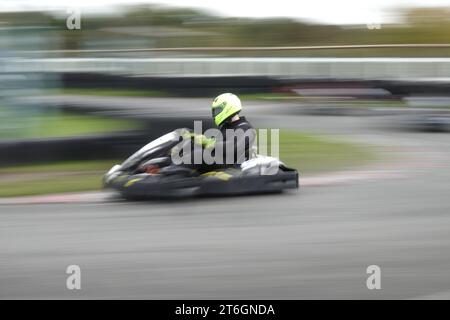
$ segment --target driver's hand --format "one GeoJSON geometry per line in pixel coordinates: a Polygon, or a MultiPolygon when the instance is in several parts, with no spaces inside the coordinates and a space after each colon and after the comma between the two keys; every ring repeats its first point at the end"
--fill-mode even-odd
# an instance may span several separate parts
{"type": "Polygon", "coordinates": [[[183,137],[185,139],[190,139],[192,137],[192,133],[191,130],[190,130],[186,128],[180,128],[182,129],[178,129],[178,132],[179,136],[183,137]]]}
{"type": "Polygon", "coordinates": [[[181,128],[183,129],[179,129],[179,135],[185,140],[193,139],[193,140],[196,145],[200,145],[206,148],[214,147],[215,143],[215,139],[213,138],[209,138],[204,135],[200,134],[196,134],[190,130],[185,128],[181,128]]]}
{"type": "Polygon", "coordinates": [[[209,148],[214,146],[215,144],[215,139],[206,137],[205,135],[195,135],[194,133],[194,143],[198,145],[200,145],[206,148],[209,148]]]}

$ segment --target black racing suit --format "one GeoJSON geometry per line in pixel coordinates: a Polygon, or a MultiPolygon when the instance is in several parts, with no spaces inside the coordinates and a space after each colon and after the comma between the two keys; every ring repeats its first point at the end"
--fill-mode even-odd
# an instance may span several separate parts
{"type": "Polygon", "coordinates": [[[220,147],[222,149],[223,157],[223,165],[219,164],[215,164],[216,167],[227,167],[239,164],[251,158],[255,148],[256,135],[256,131],[243,115],[238,121],[230,122],[225,122],[220,128],[223,137],[223,141],[216,141],[214,148],[216,153],[220,147]]]}
{"type": "MultiPolygon", "coordinates": [[[[192,148],[189,156],[191,160],[190,164],[182,164],[196,170],[200,173],[217,169],[235,167],[252,157],[256,149],[255,145],[256,139],[256,131],[243,115],[237,120],[232,122],[228,121],[223,124],[219,129],[222,135],[221,139],[216,139],[211,143],[206,144],[199,148],[192,148]],[[203,156],[205,152],[212,155],[214,159],[213,163],[205,161],[203,156]],[[197,159],[201,159],[201,163],[196,163],[194,160],[197,154],[197,159]]],[[[202,137],[211,142],[211,140],[203,136],[202,137]]]]}

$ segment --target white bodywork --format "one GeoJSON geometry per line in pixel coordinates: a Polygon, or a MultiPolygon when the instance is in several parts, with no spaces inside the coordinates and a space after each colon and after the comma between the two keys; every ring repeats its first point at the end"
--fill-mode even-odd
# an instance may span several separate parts
{"type": "Polygon", "coordinates": [[[279,169],[280,165],[285,165],[278,159],[273,157],[258,155],[253,158],[242,163],[241,166],[242,171],[245,175],[247,173],[265,175],[273,175],[277,174],[279,169]]]}

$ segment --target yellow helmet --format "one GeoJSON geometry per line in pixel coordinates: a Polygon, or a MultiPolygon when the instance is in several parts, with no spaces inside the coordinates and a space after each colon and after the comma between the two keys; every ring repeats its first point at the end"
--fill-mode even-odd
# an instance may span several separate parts
{"type": "Polygon", "coordinates": [[[231,93],[225,93],[220,95],[213,100],[212,107],[212,114],[214,121],[217,126],[220,126],[224,121],[238,113],[242,110],[242,105],[240,99],[235,95],[231,93]]]}

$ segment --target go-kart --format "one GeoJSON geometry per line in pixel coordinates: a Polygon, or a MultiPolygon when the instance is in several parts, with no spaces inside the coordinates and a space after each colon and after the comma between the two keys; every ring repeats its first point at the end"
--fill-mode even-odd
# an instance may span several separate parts
{"type": "Polygon", "coordinates": [[[170,198],[177,197],[238,195],[247,194],[272,193],[280,192],[286,189],[297,189],[299,185],[299,175],[297,170],[285,166],[281,161],[273,157],[257,155],[240,164],[218,169],[207,170],[203,172],[181,165],[174,165],[171,156],[173,149],[180,144],[182,139],[179,131],[175,130],[162,136],[146,145],[132,155],[121,164],[113,166],[106,174],[103,179],[104,187],[116,190],[126,199],[170,198]]]}

